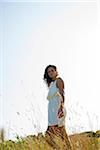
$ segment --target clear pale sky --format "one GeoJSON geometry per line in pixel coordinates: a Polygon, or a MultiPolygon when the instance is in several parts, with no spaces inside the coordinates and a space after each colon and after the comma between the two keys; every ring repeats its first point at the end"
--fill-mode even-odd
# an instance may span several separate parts
{"type": "Polygon", "coordinates": [[[99,57],[100,53],[100,36],[99,3],[96,3],[96,1],[90,1],[86,2],[80,1],[80,3],[76,2],[63,2],[61,3],[56,1],[54,2],[44,3],[43,1],[36,3],[23,3],[26,1],[12,3],[10,2],[4,1],[0,3],[0,41],[1,47],[0,58],[1,63],[0,89],[0,126],[5,128],[7,138],[14,138],[18,134],[21,136],[25,136],[29,134],[36,134],[39,132],[45,132],[47,125],[47,108],[48,102],[46,98],[48,90],[43,80],[43,76],[45,67],[50,64],[53,64],[57,66],[59,74],[63,79],[65,84],[65,106],[67,110],[66,123],[66,127],[68,134],[90,130],[96,131],[100,129],[100,91],[99,93],[100,85],[100,61],[99,57]]]}

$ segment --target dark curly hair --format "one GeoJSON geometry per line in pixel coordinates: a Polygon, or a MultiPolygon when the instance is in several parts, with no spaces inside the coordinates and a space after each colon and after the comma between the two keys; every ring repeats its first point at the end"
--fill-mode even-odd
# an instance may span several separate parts
{"type": "Polygon", "coordinates": [[[49,67],[51,67],[55,69],[56,72],[57,68],[55,65],[48,65],[45,69],[43,80],[46,81],[47,85],[49,86],[52,81],[53,81],[52,78],[50,78],[47,71],[49,67]]]}

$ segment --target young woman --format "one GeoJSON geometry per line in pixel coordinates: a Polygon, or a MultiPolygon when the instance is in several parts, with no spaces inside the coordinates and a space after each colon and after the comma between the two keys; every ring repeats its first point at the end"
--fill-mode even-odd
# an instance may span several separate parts
{"type": "Polygon", "coordinates": [[[48,103],[49,101],[48,106],[48,127],[46,132],[48,133],[52,132],[50,133],[56,134],[54,133],[59,134],[59,132],[62,138],[66,137],[67,142],[67,146],[69,149],[69,150],[71,149],[70,142],[69,142],[67,134],[65,130],[65,122],[66,110],[64,106],[64,100],[65,102],[64,93],[64,81],[58,76],[57,67],[53,65],[48,65],[45,69],[44,76],[44,80],[46,83],[49,89],[47,97],[48,103]]]}

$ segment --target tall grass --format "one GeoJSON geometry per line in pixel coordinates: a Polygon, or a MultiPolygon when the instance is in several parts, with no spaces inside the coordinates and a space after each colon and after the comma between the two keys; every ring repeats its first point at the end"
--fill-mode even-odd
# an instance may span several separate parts
{"type": "MultiPolygon", "coordinates": [[[[66,140],[68,140],[64,134],[63,133],[63,137],[64,139],[61,138],[61,136],[52,134],[53,133],[49,134],[46,131],[44,136],[42,133],[40,133],[36,136],[37,135],[30,135],[26,137],[22,138],[17,135],[16,140],[14,141],[10,140],[6,141],[2,141],[0,144],[0,150],[69,150],[69,148],[65,145],[67,145],[66,140]]],[[[100,131],[96,131],[98,132],[86,132],[78,134],[71,135],[68,137],[71,143],[72,149],[73,150],[100,150],[100,131]]]]}
{"type": "MultiPolygon", "coordinates": [[[[63,137],[62,139],[61,135],[56,133],[54,134],[50,133],[49,135],[46,131],[45,134],[44,134],[40,132],[37,136],[35,135],[30,135],[23,137],[16,135],[16,140],[12,141],[13,140],[5,140],[4,135],[4,129],[1,129],[0,134],[0,150],[70,150],[70,148],[68,148],[68,141],[70,141],[71,147],[72,150],[100,150],[100,131],[94,132],[92,130],[88,132],[78,133],[77,134],[73,134],[67,137],[66,135],[66,131],[63,131],[63,137]]],[[[88,113],[88,115],[89,123],[92,129],[92,121],[89,115],[88,113]]],[[[30,111],[34,114],[34,108],[32,104],[31,107],[30,111]]],[[[35,115],[33,115],[31,117],[30,115],[32,122],[34,128],[34,123],[33,116],[35,115]]],[[[74,110],[73,113],[76,113],[74,110]]],[[[18,112],[17,114],[20,116],[18,112]]],[[[9,131],[10,133],[10,130],[9,131]]]]}

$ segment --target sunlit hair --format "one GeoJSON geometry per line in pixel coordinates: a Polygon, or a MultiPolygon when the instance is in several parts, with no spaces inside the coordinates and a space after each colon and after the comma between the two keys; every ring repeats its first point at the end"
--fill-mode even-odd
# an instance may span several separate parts
{"type": "Polygon", "coordinates": [[[43,80],[44,78],[44,82],[45,80],[48,86],[49,86],[52,81],[53,81],[52,78],[49,77],[48,72],[47,72],[49,67],[55,68],[54,69],[56,72],[57,68],[57,67],[53,65],[48,65],[45,69],[44,76],[43,80]]]}

